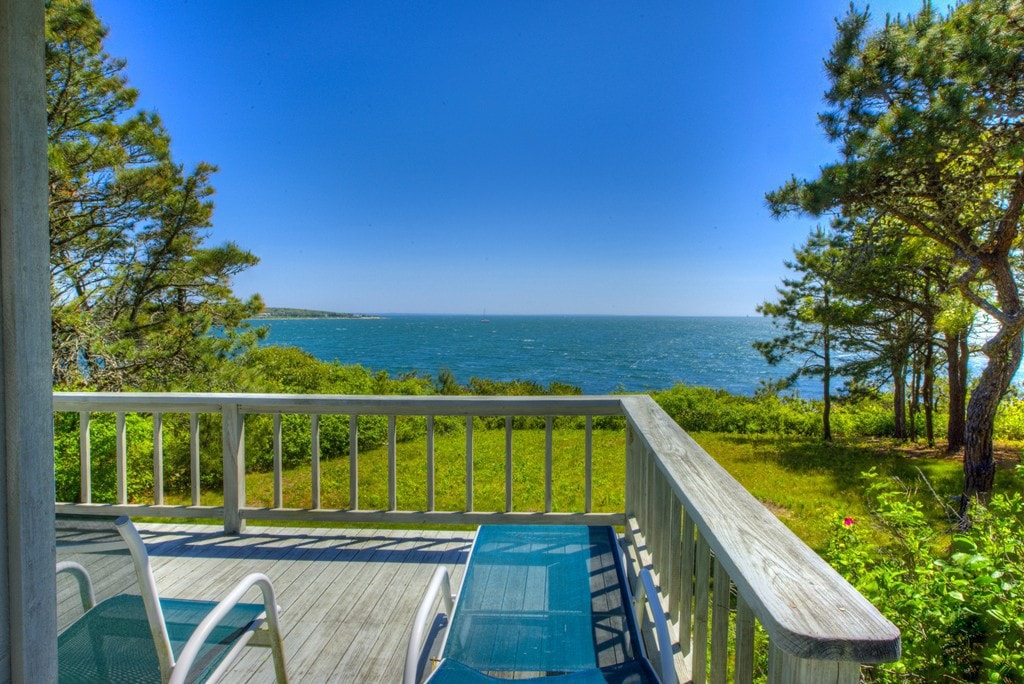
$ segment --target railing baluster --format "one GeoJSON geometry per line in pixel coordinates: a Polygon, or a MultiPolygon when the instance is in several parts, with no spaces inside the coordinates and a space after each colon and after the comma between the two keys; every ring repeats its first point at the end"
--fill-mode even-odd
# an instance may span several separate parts
{"type": "MultiPolygon", "coordinates": [[[[656,482],[655,478],[656,466],[653,452],[645,450],[644,455],[644,472],[643,476],[644,488],[644,514],[642,524],[646,537],[647,531],[653,528],[656,514],[655,503],[656,482]]],[[[648,539],[647,544],[649,552],[652,552],[652,540],[648,539]]]]}
{"type": "Polygon", "coordinates": [[[467,415],[465,425],[465,437],[466,441],[465,456],[466,460],[465,483],[466,491],[465,502],[466,511],[470,512],[474,510],[473,501],[473,417],[467,415]]]}
{"type": "Polygon", "coordinates": [[[320,444],[320,414],[311,414],[311,478],[312,482],[311,495],[311,507],[315,510],[321,508],[320,444]]]}
{"type": "Polygon", "coordinates": [[[729,624],[730,616],[730,597],[731,581],[725,569],[716,557],[714,561],[711,654],[711,673],[710,678],[712,682],[724,682],[727,676],[729,624]]]}
{"type": "Polygon", "coordinates": [[[153,472],[154,478],[153,493],[154,505],[164,505],[163,458],[162,421],[162,413],[156,411],[153,415],[153,472]]]}
{"type": "Polygon", "coordinates": [[[435,510],[435,449],[434,444],[435,426],[434,415],[427,416],[426,435],[427,483],[427,510],[431,512],[435,510]]]}
{"type": "Polygon", "coordinates": [[[350,442],[349,467],[350,487],[349,506],[350,510],[359,510],[358,463],[358,416],[355,414],[351,414],[349,424],[349,438],[350,442]]]}
{"type": "Polygon", "coordinates": [[[395,415],[388,415],[388,510],[393,511],[397,510],[397,420],[395,415]]]}
{"type": "Polygon", "coordinates": [[[736,601],[734,678],[735,684],[750,684],[753,680],[754,644],[754,637],[755,625],[753,612],[743,596],[738,593],[736,601]]]}
{"type": "Polygon", "coordinates": [[[635,517],[639,522],[643,514],[643,495],[642,480],[643,462],[646,449],[631,425],[627,425],[626,432],[626,449],[627,453],[626,474],[626,515],[635,517]]]}
{"type": "Polygon", "coordinates": [[[117,503],[122,504],[127,504],[127,460],[126,429],[125,414],[122,412],[116,412],[116,471],[117,503]]]}
{"type": "Polygon", "coordinates": [[[688,655],[691,651],[693,638],[692,627],[696,559],[695,536],[695,523],[692,517],[684,511],[684,517],[682,527],[681,552],[681,576],[679,585],[680,589],[679,640],[683,655],[688,655]]]}
{"type": "Polygon", "coordinates": [[[585,421],[585,504],[584,509],[586,513],[591,513],[593,510],[592,486],[593,482],[593,416],[587,415],[585,421]]]}
{"type": "Polygon", "coordinates": [[[692,654],[693,670],[693,684],[704,684],[707,680],[707,664],[709,603],[711,554],[709,545],[703,535],[698,534],[696,557],[696,582],[692,654]]]}
{"type": "Polygon", "coordinates": [[[624,485],[625,492],[624,507],[626,516],[636,516],[636,508],[637,494],[635,469],[636,465],[636,445],[639,440],[636,439],[632,426],[627,425],[625,430],[626,454],[624,485]]]}
{"type": "Polygon", "coordinates": [[[553,485],[553,417],[547,416],[545,422],[545,483],[544,487],[545,495],[545,512],[550,513],[553,509],[552,493],[553,485]]]}
{"type": "MultiPolygon", "coordinates": [[[[642,451],[640,460],[638,466],[638,498],[637,517],[642,529],[646,530],[649,526],[650,522],[650,510],[649,508],[651,493],[649,485],[649,463],[650,455],[645,447],[642,451]]],[[[649,541],[648,543],[648,553],[649,551],[649,541]]]]}
{"type": "Polygon", "coordinates": [[[667,557],[669,553],[669,526],[667,522],[672,495],[667,482],[656,466],[652,471],[655,478],[656,495],[655,500],[655,519],[660,522],[654,527],[655,533],[655,555],[657,567],[663,570],[667,568],[667,557]]]}
{"type": "Polygon", "coordinates": [[[200,448],[199,423],[198,414],[194,412],[190,412],[189,431],[190,439],[191,493],[192,505],[196,506],[200,505],[200,448]]]}
{"type": "Polygon", "coordinates": [[[274,507],[279,508],[283,507],[283,464],[282,441],[282,418],[280,412],[273,414],[273,464],[274,478],[273,487],[274,507]]]}
{"type": "Polygon", "coordinates": [[[660,537],[659,532],[662,526],[658,517],[660,507],[661,489],[653,456],[652,453],[649,458],[648,475],[648,519],[652,522],[644,528],[647,541],[648,550],[651,556],[652,563],[656,568],[660,567],[661,559],[659,547],[660,537]]]}
{"type": "Polygon", "coordinates": [[[222,456],[224,529],[227,534],[238,534],[245,531],[245,523],[241,510],[245,505],[245,450],[244,417],[237,403],[225,403],[220,406],[222,429],[222,456]]]}
{"type": "Polygon", "coordinates": [[[79,414],[80,427],[79,425],[80,471],[80,502],[87,504],[92,503],[91,492],[91,460],[90,437],[90,421],[91,413],[82,410],[79,414]]]}
{"type": "Polygon", "coordinates": [[[666,559],[667,565],[662,582],[662,591],[667,594],[669,602],[669,620],[678,625],[680,614],[680,593],[683,573],[682,566],[681,548],[682,505],[674,494],[670,498],[668,528],[668,546],[666,559]]]}
{"type": "Polygon", "coordinates": [[[513,508],[513,420],[512,416],[505,416],[505,512],[512,512],[513,508]]]}

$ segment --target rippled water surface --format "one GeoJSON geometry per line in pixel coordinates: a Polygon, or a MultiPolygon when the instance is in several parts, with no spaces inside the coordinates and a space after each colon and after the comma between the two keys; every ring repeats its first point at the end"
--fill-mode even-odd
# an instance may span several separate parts
{"type": "MultiPolygon", "coordinates": [[[[665,389],[679,382],[725,389],[738,394],[753,394],[761,380],[783,377],[792,367],[770,367],[752,347],[753,341],[770,339],[774,333],[771,321],[758,317],[497,316],[486,318],[466,316],[395,315],[377,319],[284,319],[259,321],[271,329],[266,343],[297,346],[322,359],[396,373],[419,371],[432,375],[447,366],[463,384],[472,376],[497,380],[527,379],[546,385],[554,381],[578,385],[587,394],[665,389]]],[[[801,397],[820,397],[821,391],[816,379],[805,379],[798,388],[801,397]]]]}

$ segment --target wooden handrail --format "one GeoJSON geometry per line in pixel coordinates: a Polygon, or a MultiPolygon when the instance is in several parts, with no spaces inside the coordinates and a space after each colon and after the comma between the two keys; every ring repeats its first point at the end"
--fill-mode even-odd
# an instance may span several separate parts
{"type": "MultiPolygon", "coordinates": [[[[623,411],[631,427],[632,468],[643,468],[643,459],[650,459],[646,474],[633,470],[632,496],[627,494],[627,516],[636,515],[646,532],[646,540],[654,558],[662,567],[681,562],[687,535],[667,540],[660,539],[670,522],[673,497],[681,503],[684,514],[696,529],[696,541],[705,543],[717,566],[723,569],[782,655],[797,659],[805,672],[824,663],[876,663],[900,659],[900,632],[828,564],[778,520],[711,457],[648,396],[622,397],[623,411]],[[658,492],[667,485],[672,497],[658,492]]],[[[814,670],[823,681],[857,681],[857,673],[814,670]]],[[[716,571],[715,591],[722,584],[716,571]]]]}
{"type": "Polygon", "coordinates": [[[564,396],[431,396],[321,395],[214,393],[85,392],[54,392],[54,410],[64,412],[179,412],[218,413],[223,405],[237,405],[243,414],[339,414],[417,416],[432,415],[486,417],[500,416],[621,415],[621,397],[612,395],[564,396]]]}
{"type": "MultiPolygon", "coordinates": [[[[81,436],[83,480],[88,472],[88,421],[92,412],[114,412],[121,437],[124,413],[153,413],[155,435],[162,413],[221,415],[224,474],[224,507],[180,506],[126,504],[58,504],[58,511],[71,513],[223,518],[228,531],[241,531],[247,518],[445,524],[523,523],[624,525],[633,543],[636,564],[652,568],[660,584],[660,595],[680,646],[676,669],[697,683],[726,676],[729,634],[734,632],[737,681],[749,681],[753,671],[755,618],[769,635],[769,680],[783,682],[857,682],[860,665],[899,659],[900,633],[876,609],[728,474],[648,396],[496,397],[447,397],[144,393],[54,393],[54,411],[79,413],[84,427],[81,436]],[[352,510],[261,509],[245,506],[244,415],[275,415],[275,506],[280,506],[280,414],[310,414],[315,458],[318,415],[350,415],[352,510]],[[358,511],[356,416],[389,417],[389,477],[395,479],[395,416],[428,417],[427,463],[433,465],[433,416],[456,416],[466,418],[467,494],[464,511],[433,511],[433,479],[428,473],[428,511],[396,511],[394,482],[389,482],[389,511],[358,511]],[[507,493],[504,511],[474,511],[472,497],[473,459],[472,417],[506,416],[506,474],[510,468],[512,416],[545,416],[545,512],[514,512],[507,493]],[[590,512],[591,432],[594,416],[624,416],[627,424],[626,510],[614,514],[590,512]],[[551,422],[554,416],[586,416],[586,511],[551,513],[552,463],[551,422]]],[[[123,436],[118,441],[119,458],[123,457],[123,436]]],[[[319,482],[312,483],[317,501],[319,482]]]]}

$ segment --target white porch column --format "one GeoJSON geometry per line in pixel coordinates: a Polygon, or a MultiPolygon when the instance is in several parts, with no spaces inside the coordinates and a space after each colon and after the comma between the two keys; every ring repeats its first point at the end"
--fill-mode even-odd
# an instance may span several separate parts
{"type": "Polygon", "coordinates": [[[0,564],[0,681],[39,682],[56,681],[56,629],[53,448],[47,192],[47,140],[44,61],[44,0],[0,0],[0,383],[0,564]]]}

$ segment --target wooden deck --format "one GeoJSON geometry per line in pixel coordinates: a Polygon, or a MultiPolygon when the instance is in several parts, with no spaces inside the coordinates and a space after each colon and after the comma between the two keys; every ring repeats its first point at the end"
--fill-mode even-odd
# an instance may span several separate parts
{"type": "MultiPolygon", "coordinates": [[[[452,574],[453,588],[458,588],[475,532],[360,529],[318,529],[250,526],[242,536],[230,536],[216,526],[153,524],[138,524],[150,554],[158,589],[162,596],[218,600],[245,574],[260,571],[272,579],[280,605],[289,678],[294,683],[335,681],[396,682],[401,680],[407,643],[414,616],[435,568],[444,564],[452,574]]],[[[269,649],[248,649],[227,678],[232,682],[273,682],[274,672],[269,649]]],[[[117,572],[105,573],[106,585],[116,584],[117,572]]],[[[72,593],[70,586],[60,585],[65,597],[72,593]]],[[[127,558],[119,565],[130,572],[127,558]]]]}

